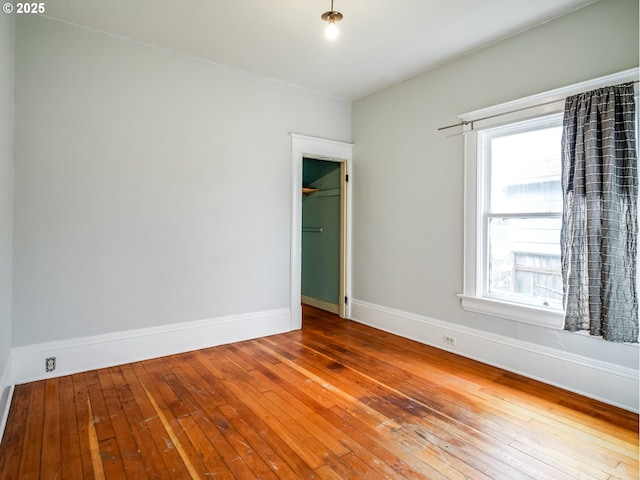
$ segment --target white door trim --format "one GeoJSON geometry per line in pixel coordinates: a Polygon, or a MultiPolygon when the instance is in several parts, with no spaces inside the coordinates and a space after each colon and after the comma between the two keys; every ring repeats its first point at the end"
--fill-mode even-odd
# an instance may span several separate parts
{"type": "MultiPolygon", "coordinates": [[[[290,278],[290,295],[291,329],[296,330],[302,328],[301,289],[301,262],[302,234],[302,169],[304,157],[309,157],[345,163],[349,181],[346,186],[347,218],[346,224],[345,281],[345,296],[351,298],[351,226],[352,210],[351,206],[352,172],[352,154],[353,144],[291,133],[292,172],[291,195],[291,247],[290,278]]],[[[345,312],[345,318],[350,318],[350,309],[348,303],[345,312]]]]}

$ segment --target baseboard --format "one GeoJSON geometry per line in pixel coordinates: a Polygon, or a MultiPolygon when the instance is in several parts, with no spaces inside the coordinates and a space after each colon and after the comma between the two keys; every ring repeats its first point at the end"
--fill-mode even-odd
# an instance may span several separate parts
{"type": "Polygon", "coordinates": [[[311,297],[303,295],[301,297],[301,303],[309,305],[323,310],[328,311],[337,315],[339,314],[339,309],[338,305],[311,297]]]}
{"type": "Polygon", "coordinates": [[[18,384],[149,359],[286,332],[291,330],[291,314],[288,308],[237,315],[144,329],[133,330],[81,338],[37,344],[12,349],[13,369],[11,383],[18,384]],[[45,373],[45,359],[54,356],[56,360],[55,371],[45,373]]]}
{"type": "Polygon", "coordinates": [[[574,392],[636,413],[639,411],[640,395],[639,371],[637,370],[542,346],[418,315],[381,306],[354,299],[351,303],[351,319],[358,322],[432,346],[448,351],[574,392]],[[444,336],[455,337],[456,345],[449,345],[443,342],[444,336]]]}
{"type": "Polygon", "coordinates": [[[14,389],[13,381],[12,380],[13,376],[12,372],[13,368],[12,359],[12,355],[10,354],[7,360],[5,367],[1,373],[0,371],[0,444],[2,441],[3,435],[7,420],[14,389]]]}

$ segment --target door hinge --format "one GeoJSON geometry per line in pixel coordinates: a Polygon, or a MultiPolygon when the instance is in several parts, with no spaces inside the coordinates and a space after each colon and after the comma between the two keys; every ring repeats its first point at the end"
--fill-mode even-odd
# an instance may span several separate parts
{"type": "Polygon", "coordinates": [[[348,302],[348,298],[346,295],[344,298],[344,303],[347,304],[348,302]]]}
{"type": "Polygon", "coordinates": [[[348,182],[349,182],[349,176],[347,173],[345,176],[345,181],[348,182]]]}

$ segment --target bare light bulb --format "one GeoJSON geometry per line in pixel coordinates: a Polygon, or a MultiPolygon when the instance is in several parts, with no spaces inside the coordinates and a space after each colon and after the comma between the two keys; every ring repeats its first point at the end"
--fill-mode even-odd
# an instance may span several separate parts
{"type": "Polygon", "coordinates": [[[335,40],[337,37],[339,32],[335,22],[329,22],[325,32],[327,39],[331,40],[335,40]]]}

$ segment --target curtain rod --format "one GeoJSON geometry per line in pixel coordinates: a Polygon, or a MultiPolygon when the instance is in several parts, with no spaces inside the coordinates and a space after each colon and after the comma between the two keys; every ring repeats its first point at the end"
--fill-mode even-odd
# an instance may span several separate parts
{"type": "Polygon", "coordinates": [[[478,118],[474,120],[470,121],[464,121],[464,120],[459,123],[446,126],[438,128],[438,131],[440,131],[452,128],[469,125],[474,125],[472,123],[502,116],[509,113],[514,113],[552,104],[558,102],[558,100],[554,100],[548,102],[537,104],[533,106],[529,106],[517,109],[510,110],[509,112],[505,112],[478,118]]]}
{"type": "MultiPolygon", "coordinates": [[[[473,129],[473,123],[502,116],[509,113],[514,113],[552,104],[560,101],[556,99],[552,101],[547,102],[512,110],[508,112],[504,112],[475,119],[471,121],[462,121],[458,123],[438,128],[437,130],[440,131],[458,127],[462,127],[468,125],[472,125],[473,129]]],[[[640,80],[635,80],[626,83],[638,84],[640,80]]]]}

